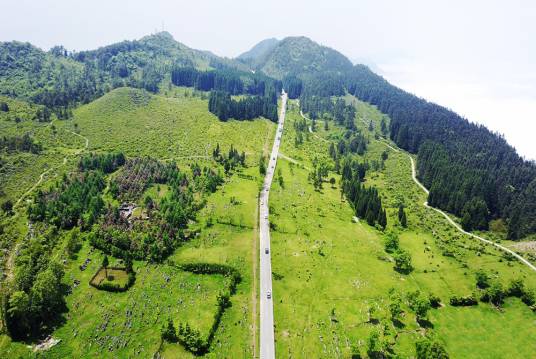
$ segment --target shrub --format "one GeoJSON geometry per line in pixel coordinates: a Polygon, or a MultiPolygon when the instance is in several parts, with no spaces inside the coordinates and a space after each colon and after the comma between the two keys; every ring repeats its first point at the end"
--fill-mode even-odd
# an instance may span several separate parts
{"type": "Polygon", "coordinates": [[[478,304],[478,302],[474,296],[473,295],[470,295],[466,296],[452,296],[450,299],[450,305],[455,306],[473,306],[478,304]]]}
{"type": "Polygon", "coordinates": [[[385,240],[384,247],[385,245],[385,251],[388,253],[394,253],[398,248],[399,250],[399,239],[397,234],[395,233],[391,232],[386,235],[385,240]]]}
{"type": "Polygon", "coordinates": [[[491,284],[491,285],[484,293],[481,298],[481,301],[493,303],[493,304],[498,306],[502,304],[507,293],[505,291],[501,283],[496,281],[491,284]]]}
{"type": "Polygon", "coordinates": [[[437,296],[433,294],[430,294],[429,297],[429,301],[432,308],[439,308],[441,305],[441,299],[437,296]]]}
{"type": "Polygon", "coordinates": [[[426,320],[427,316],[427,313],[431,306],[429,298],[421,294],[421,292],[417,290],[418,291],[408,293],[407,298],[409,307],[415,312],[417,321],[426,320]]]}
{"type": "Polygon", "coordinates": [[[394,254],[393,256],[395,261],[395,264],[394,269],[401,273],[407,274],[411,272],[413,269],[411,261],[411,256],[409,252],[403,249],[399,248],[398,248],[394,254]]]}
{"type": "Polygon", "coordinates": [[[522,302],[529,306],[533,306],[536,302],[536,297],[534,291],[530,290],[526,290],[521,297],[522,302]]]}
{"type": "Polygon", "coordinates": [[[424,338],[426,339],[416,342],[416,359],[448,359],[449,356],[444,347],[442,343],[434,339],[424,338]]]}
{"type": "Polygon", "coordinates": [[[509,296],[513,296],[521,298],[524,294],[525,292],[525,288],[524,283],[522,279],[515,279],[510,282],[510,283],[507,291],[509,296]]]}
{"type": "Polygon", "coordinates": [[[485,289],[489,287],[489,276],[484,271],[480,270],[478,270],[475,275],[476,277],[476,283],[477,287],[481,289],[485,289]]]}

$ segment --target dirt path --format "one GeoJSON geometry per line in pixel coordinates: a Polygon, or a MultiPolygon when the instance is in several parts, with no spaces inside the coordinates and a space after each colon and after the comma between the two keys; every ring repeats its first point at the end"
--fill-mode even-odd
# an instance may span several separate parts
{"type": "Polygon", "coordinates": [[[294,164],[304,168],[304,169],[311,170],[310,168],[300,163],[300,162],[293,158],[287,156],[280,152],[277,156],[288,161],[294,164]]]}
{"type": "MultiPolygon", "coordinates": [[[[51,167],[46,170],[40,174],[38,181],[20,197],[16,202],[14,206],[17,209],[23,199],[30,194],[43,182],[45,175],[54,169],[54,167],[51,167]]],[[[8,279],[11,279],[13,276],[13,271],[12,271],[15,254],[18,250],[22,242],[18,242],[15,247],[11,250],[9,255],[6,261],[6,274],[8,279]]],[[[70,155],[76,156],[80,154],[84,151],[88,149],[89,145],[89,139],[86,137],[76,133],[70,130],[64,129],[66,131],[82,138],[85,140],[85,146],[77,151],[77,152],[70,155]]],[[[62,165],[67,165],[67,157],[64,157],[62,164],[57,166],[58,168],[62,165]]],[[[54,121],[49,124],[52,125],[54,121]]]]}
{"type": "MultiPolygon", "coordinates": [[[[308,126],[308,129],[311,134],[313,134],[314,137],[320,140],[325,142],[329,142],[329,141],[319,136],[315,133],[313,132],[312,127],[313,126],[308,126]]],[[[308,121],[312,121],[304,115],[302,111],[300,109],[300,114],[302,117],[304,119],[308,121]]]]}
{"type": "MultiPolygon", "coordinates": [[[[494,242],[466,231],[458,224],[445,212],[437,208],[430,206],[427,201],[423,203],[424,206],[437,212],[447,219],[448,222],[460,232],[474,238],[487,244],[492,245],[501,250],[512,255],[524,264],[534,271],[536,271],[536,266],[531,263],[527,260],[515,252],[506,247],[494,242]]],[[[411,163],[412,177],[413,181],[428,195],[430,191],[417,179],[414,159],[408,154],[411,163]]],[[[383,141],[378,141],[380,142],[397,152],[401,152],[389,144],[383,141]]]]}
{"type": "Polygon", "coordinates": [[[53,169],[51,168],[50,168],[45,171],[41,173],[37,182],[17,200],[15,204],[15,207],[18,206],[22,199],[31,193],[36,187],[40,185],[43,180],[45,175],[53,169]]]}
{"type": "Polygon", "coordinates": [[[84,150],[88,149],[89,145],[89,140],[88,138],[73,131],[66,129],[64,130],[79,137],[85,140],[85,146],[84,148],[79,150],[78,153],[80,153],[84,150]]]}

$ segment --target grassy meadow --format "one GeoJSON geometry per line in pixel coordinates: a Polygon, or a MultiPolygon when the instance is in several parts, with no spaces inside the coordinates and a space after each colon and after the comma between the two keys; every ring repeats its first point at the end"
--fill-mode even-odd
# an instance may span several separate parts
{"type": "MultiPolygon", "coordinates": [[[[175,87],[169,96],[151,95],[138,89],[120,88],[89,104],[75,110],[73,119],[45,124],[31,122],[18,124],[32,129],[32,135],[44,144],[44,154],[55,153],[58,159],[50,168],[36,188],[45,187],[65,172],[74,169],[80,154],[87,151],[122,151],[128,156],[150,156],[162,160],[174,160],[184,170],[192,163],[217,167],[212,158],[212,151],[218,143],[224,153],[232,146],[246,153],[246,167],[225,178],[225,183],[206,199],[206,204],[190,227],[200,229],[200,235],[178,248],[169,259],[175,263],[205,262],[227,264],[239,270],[242,280],[231,300],[232,306],[225,311],[208,357],[251,357],[256,350],[256,328],[257,314],[255,273],[257,261],[257,196],[261,181],[257,165],[260,155],[270,147],[276,126],[267,120],[221,122],[207,111],[207,102],[201,93],[194,96],[187,90],[175,87]],[[52,142],[54,138],[48,130],[66,138],[61,148],[52,142]]],[[[91,287],[89,281],[101,266],[103,254],[85,242],[76,259],[68,259],[65,254],[66,236],[55,247],[53,258],[65,262],[65,284],[72,287],[72,293],[66,296],[67,306],[63,321],[51,335],[61,342],[38,356],[48,358],[81,357],[151,357],[157,353],[166,358],[186,358],[194,357],[179,344],[162,343],[160,337],[162,325],[171,317],[175,325],[186,322],[206,336],[211,326],[217,306],[217,295],[227,287],[227,279],[218,275],[197,275],[179,270],[167,264],[153,264],[137,261],[133,267],[137,274],[135,284],[124,293],[111,293],[91,287]],[[83,271],[78,267],[90,258],[88,267],[83,271]]],[[[13,343],[6,334],[0,337],[0,356],[35,357],[27,343],[13,343]]],[[[10,226],[19,228],[21,235],[26,232],[26,216],[22,206],[19,215],[10,219],[10,226]]],[[[25,192],[39,180],[40,168],[30,169],[28,163],[22,169],[35,172],[20,189],[25,192]]],[[[155,198],[162,198],[169,191],[166,185],[151,187],[145,192],[155,198]]],[[[14,186],[14,175],[10,173],[5,182],[14,186]]],[[[111,257],[110,266],[119,264],[111,257]]]]}
{"type": "MultiPolygon", "coordinates": [[[[406,153],[393,151],[370,135],[369,149],[361,160],[378,160],[385,149],[389,152],[384,171],[368,171],[365,184],[378,186],[388,216],[388,230],[399,232],[400,246],[411,253],[414,269],[408,276],[394,271],[392,258],[384,250],[383,234],[362,221],[352,222],[352,209],[342,198],[337,184],[334,189],[326,182],[319,193],[307,180],[313,149],[323,148],[326,154],[328,145],[323,139],[335,138],[340,130],[335,128],[325,131],[319,121],[317,133],[309,135],[309,140],[295,147],[293,123],[300,115],[291,110],[283,139],[282,153],[299,161],[300,167],[282,158],[278,165],[284,179],[284,189],[275,184],[271,194],[271,213],[276,230],[272,234],[272,264],[274,280],[276,350],[279,356],[299,358],[318,357],[349,357],[353,354],[366,355],[367,340],[371,332],[377,331],[392,344],[394,351],[403,358],[415,356],[415,343],[426,331],[434,333],[444,343],[451,357],[492,358],[514,357],[525,358],[536,352],[535,344],[529,339],[536,335],[536,326],[533,312],[517,298],[508,298],[500,310],[486,303],[464,308],[449,306],[449,298],[454,295],[468,295],[475,291],[475,270],[484,268],[505,285],[513,278],[523,278],[527,286],[536,288],[535,277],[529,269],[515,261],[510,262],[499,252],[457,232],[439,214],[424,207],[425,195],[412,180],[410,162],[406,153]],[[389,313],[389,291],[392,287],[402,295],[415,290],[441,298],[442,307],[428,311],[431,328],[421,328],[411,310],[404,303],[401,323],[392,323],[389,313]],[[398,224],[397,213],[399,203],[405,203],[409,227],[405,230],[398,224]]],[[[374,121],[374,133],[382,117],[373,107],[359,101],[357,125],[367,134],[368,121],[361,121],[363,116],[374,121]]]]}

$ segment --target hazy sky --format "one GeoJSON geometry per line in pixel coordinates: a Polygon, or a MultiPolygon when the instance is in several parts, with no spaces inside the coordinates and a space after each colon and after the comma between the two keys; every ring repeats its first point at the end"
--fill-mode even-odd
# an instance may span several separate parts
{"type": "Polygon", "coordinates": [[[59,43],[72,50],[90,49],[126,39],[135,39],[164,28],[178,40],[193,48],[210,50],[219,55],[234,57],[261,40],[270,37],[281,38],[292,35],[305,35],[322,44],[335,48],[354,61],[366,63],[393,83],[420,96],[450,108],[474,122],[482,123],[500,133],[526,157],[536,160],[536,1],[526,0],[495,1],[491,0],[427,0],[383,1],[379,0],[279,1],[234,0],[142,1],[93,0],[89,1],[59,0],[17,0],[3,2],[0,26],[0,41],[18,40],[30,42],[45,49],[59,43]]]}

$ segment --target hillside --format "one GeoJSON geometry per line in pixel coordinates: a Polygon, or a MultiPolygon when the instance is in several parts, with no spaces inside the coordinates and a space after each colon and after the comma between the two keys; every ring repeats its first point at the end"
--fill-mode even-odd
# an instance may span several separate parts
{"type": "Polygon", "coordinates": [[[483,126],[473,124],[450,110],[417,97],[392,85],[363,65],[352,65],[348,59],[336,51],[319,45],[304,37],[291,37],[283,40],[256,62],[257,68],[271,76],[284,79],[294,75],[297,79],[283,81],[292,98],[300,97],[302,104],[315,103],[302,109],[316,117],[325,114],[334,115],[329,96],[340,96],[349,93],[364,101],[378,106],[379,110],[391,117],[389,130],[383,133],[403,149],[419,154],[418,174],[430,191],[429,203],[464,218],[463,225],[466,230],[488,230],[490,220],[502,219],[508,226],[508,239],[519,239],[536,232],[536,214],[535,209],[536,163],[522,159],[502,136],[492,132],[483,126]]]}
{"type": "MultiPolygon", "coordinates": [[[[217,331],[215,341],[227,343],[215,350],[213,355],[234,357],[253,350],[251,326],[256,320],[251,295],[254,289],[254,259],[251,239],[255,236],[258,159],[274,132],[273,122],[266,120],[222,122],[207,111],[207,94],[186,88],[174,87],[164,95],[154,95],[144,90],[129,88],[118,88],[93,101],[74,110],[72,120],[39,124],[32,113],[39,107],[15,100],[0,98],[10,106],[7,114],[0,112],[1,128],[10,136],[18,128],[27,128],[44,147],[40,154],[4,153],[9,170],[11,161],[17,163],[23,173],[3,172],[2,182],[7,193],[1,194],[2,202],[36,183],[27,197],[35,202],[36,189],[47,192],[80,170],[80,159],[91,154],[123,153],[130,159],[151,158],[175,166],[189,178],[191,191],[195,190],[199,214],[190,219],[190,230],[199,235],[177,244],[182,248],[168,257],[165,264],[142,260],[134,260],[133,269],[136,273],[136,281],[126,293],[111,293],[93,288],[90,283],[103,261],[104,253],[91,245],[88,232],[81,230],[81,243],[73,256],[65,249],[81,229],[61,228],[53,233],[40,231],[47,223],[34,221],[39,233],[35,238],[27,224],[28,204],[23,201],[12,216],[3,213],[0,219],[0,243],[3,249],[12,248],[14,254],[1,257],[5,272],[12,273],[16,285],[28,254],[35,242],[44,241],[48,247],[36,254],[45,267],[56,260],[63,260],[64,282],[70,289],[70,294],[63,296],[69,320],[61,320],[49,333],[63,342],[45,353],[47,357],[135,356],[142,352],[152,355],[160,350],[172,357],[195,357],[179,344],[160,346],[160,329],[167,318],[188,322],[205,336],[211,331],[219,297],[229,285],[228,277],[218,274],[197,274],[178,268],[178,264],[206,262],[220,264],[239,271],[241,280],[231,298],[233,306],[225,311],[224,326],[217,331]],[[230,169],[213,156],[217,147],[224,159],[233,147],[245,156],[244,165],[230,169]],[[209,172],[224,178],[214,193],[204,193],[205,179],[201,180],[209,172]],[[47,163],[45,176],[39,179],[40,163],[47,163]],[[24,119],[17,124],[10,116],[19,116],[24,119]],[[163,314],[161,308],[175,308],[163,314]],[[24,155],[33,157],[21,162],[24,155]],[[23,242],[14,240],[28,238],[23,242]],[[102,317],[107,324],[102,326],[102,317]]],[[[0,339],[1,357],[28,356],[32,353],[23,342],[10,340],[3,323],[0,339]]],[[[172,197],[172,183],[160,183],[148,186],[136,203],[150,195],[158,208],[172,197]]],[[[118,200],[105,191],[101,197],[108,206],[119,206],[118,200]]],[[[108,185],[113,183],[125,168],[104,177],[108,185]]],[[[125,264],[117,255],[110,258],[110,266],[120,267],[125,264]]]]}
{"type": "Polygon", "coordinates": [[[255,59],[254,66],[269,76],[279,79],[283,79],[286,75],[299,75],[308,76],[330,72],[340,73],[351,69],[352,65],[348,59],[338,52],[325,46],[322,46],[305,37],[287,37],[279,42],[268,51],[261,56],[255,59]]]}
{"type": "Polygon", "coordinates": [[[269,52],[277,45],[279,41],[275,38],[270,38],[262,41],[258,43],[253,47],[249,50],[239,55],[236,59],[243,60],[249,62],[249,61],[253,62],[262,57],[269,52]]]}
{"type": "Polygon", "coordinates": [[[190,157],[210,158],[214,149],[218,143],[226,149],[232,144],[242,144],[241,149],[254,158],[264,142],[266,133],[272,126],[268,120],[248,121],[241,122],[237,121],[222,122],[207,111],[207,99],[191,96],[191,90],[182,88],[169,96],[155,96],[143,90],[128,88],[118,88],[89,104],[81,107],[75,111],[72,121],[58,123],[60,126],[74,130],[89,139],[89,150],[96,151],[122,152],[129,156],[152,156],[170,160],[190,157]],[[259,135],[251,137],[251,132],[259,135]]]}
{"type": "Polygon", "coordinates": [[[536,246],[536,164],[523,160],[500,135],[394,86],[362,64],[353,66],[345,56],[304,37],[265,40],[236,59],[226,59],[187,47],[165,32],[73,54],[58,46],[47,53],[29,44],[0,43],[0,358],[114,358],[133,357],[178,358],[257,358],[260,353],[275,352],[275,358],[530,358],[536,355],[536,246]]]}
{"type": "Polygon", "coordinates": [[[141,88],[156,93],[164,80],[168,82],[172,66],[191,67],[206,70],[215,67],[229,67],[243,70],[247,69],[243,64],[228,59],[220,58],[208,52],[192,49],[174,40],[169,33],[162,32],[133,41],[125,41],[93,50],[73,53],[59,45],[46,52],[27,43],[12,42],[0,43],[0,93],[46,106],[55,111],[58,117],[66,118],[70,117],[70,109],[80,104],[88,103],[114,88],[125,86],[141,88]]]}

